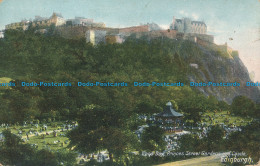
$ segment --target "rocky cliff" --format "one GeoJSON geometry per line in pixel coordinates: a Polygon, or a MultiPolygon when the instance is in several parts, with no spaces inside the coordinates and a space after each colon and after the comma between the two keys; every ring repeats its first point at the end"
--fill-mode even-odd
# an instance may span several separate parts
{"type": "Polygon", "coordinates": [[[235,82],[240,84],[240,86],[231,86],[227,87],[219,86],[197,86],[196,88],[198,89],[206,95],[212,95],[216,96],[219,100],[223,100],[231,104],[233,98],[239,95],[243,95],[248,97],[258,102],[260,101],[260,95],[258,87],[250,86],[246,86],[246,82],[251,82],[248,71],[246,67],[238,56],[231,56],[224,52],[217,49],[216,45],[209,47],[202,46],[197,44],[201,52],[200,56],[198,56],[189,62],[198,64],[198,68],[192,68],[192,73],[188,76],[190,81],[195,82],[204,82],[227,83],[227,82],[231,83],[235,83],[235,82]]]}

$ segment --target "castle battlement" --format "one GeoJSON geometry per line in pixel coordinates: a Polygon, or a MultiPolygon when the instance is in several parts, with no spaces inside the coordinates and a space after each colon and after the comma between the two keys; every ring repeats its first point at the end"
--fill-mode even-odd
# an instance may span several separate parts
{"type": "Polygon", "coordinates": [[[227,45],[227,43],[226,43],[222,45],[218,45],[218,47],[220,50],[221,51],[228,54],[231,58],[236,57],[234,56],[239,56],[239,54],[237,50],[233,50],[232,48],[227,45]]]}

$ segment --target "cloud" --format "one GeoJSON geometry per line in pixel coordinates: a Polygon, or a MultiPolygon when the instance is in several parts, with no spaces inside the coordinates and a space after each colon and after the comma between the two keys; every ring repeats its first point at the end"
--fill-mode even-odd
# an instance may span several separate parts
{"type": "Polygon", "coordinates": [[[179,11],[180,14],[184,14],[185,13],[184,10],[179,11]]]}
{"type": "Polygon", "coordinates": [[[195,13],[189,13],[184,10],[180,10],[179,13],[181,15],[185,17],[189,17],[193,19],[194,20],[198,20],[199,18],[199,14],[195,13]]]}
{"type": "Polygon", "coordinates": [[[167,30],[165,29],[169,29],[169,25],[161,24],[162,25],[159,25],[162,29],[167,30]]]}
{"type": "Polygon", "coordinates": [[[180,10],[179,13],[180,14],[186,17],[190,16],[189,15],[188,13],[183,10],[180,10]]]}
{"type": "Polygon", "coordinates": [[[198,20],[199,16],[199,15],[195,13],[191,13],[193,14],[191,15],[194,20],[198,20]]]}
{"type": "Polygon", "coordinates": [[[230,25],[226,22],[220,19],[214,15],[210,14],[209,17],[206,22],[207,28],[208,33],[212,35],[216,35],[217,39],[220,36],[227,35],[227,33],[232,32],[233,32],[233,28],[229,26],[230,25]]]}

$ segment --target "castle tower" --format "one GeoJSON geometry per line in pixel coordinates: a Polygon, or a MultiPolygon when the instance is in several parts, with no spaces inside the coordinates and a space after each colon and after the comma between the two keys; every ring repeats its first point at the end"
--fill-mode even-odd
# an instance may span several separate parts
{"type": "Polygon", "coordinates": [[[176,19],[174,15],[173,17],[172,26],[174,27],[176,19]]]}
{"type": "Polygon", "coordinates": [[[191,24],[191,20],[188,18],[184,18],[184,33],[191,33],[192,25],[191,24]]]}
{"type": "Polygon", "coordinates": [[[172,30],[176,29],[175,28],[176,20],[175,16],[173,16],[173,20],[172,23],[171,23],[169,28],[172,30]]]}

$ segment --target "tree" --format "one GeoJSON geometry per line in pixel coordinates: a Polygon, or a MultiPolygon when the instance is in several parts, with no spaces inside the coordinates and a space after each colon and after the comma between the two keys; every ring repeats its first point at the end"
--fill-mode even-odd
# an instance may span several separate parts
{"type": "Polygon", "coordinates": [[[51,152],[45,149],[41,149],[43,150],[38,151],[35,156],[34,164],[36,165],[43,166],[56,166],[58,165],[58,161],[56,160],[55,153],[53,152],[51,152]]]}
{"type": "Polygon", "coordinates": [[[230,109],[230,105],[229,105],[224,101],[218,101],[218,102],[217,106],[219,110],[223,111],[224,110],[229,110],[230,109]]]}
{"type": "Polygon", "coordinates": [[[211,95],[209,97],[205,97],[205,95],[192,91],[193,92],[189,92],[190,94],[184,98],[179,102],[178,101],[179,107],[179,108],[185,112],[185,111],[189,109],[194,109],[202,111],[200,112],[210,111],[214,111],[218,109],[219,104],[224,107],[226,103],[220,102],[219,102],[215,96],[211,95]]]}
{"type": "Polygon", "coordinates": [[[136,113],[140,114],[141,115],[145,114],[146,115],[151,115],[159,111],[157,109],[154,105],[155,104],[153,104],[149,102],[142,102],[138,104],[136,108],[136,113]]]}
{"type": "Polygon", "coordinates": [[[232,103],[231,106],[231,111],[235,114],[241,116],[254,116],[255,111],[256,107],[255,103],[252,100],[245,96],[238,96],[234,98],[232,103]]]}
{"type": "Polygon", "coordinates": [[[66,166],[71,166],[75,165],[76,161],[76,157],[77,155],[76,153],[65,151],[67,150],[56,152],[52,152],[46,149],[43,149],[38,151],[35,149],[29,144],[24,144],[21,139],[17,136],[13,134],[8,130],[5,130],[1,133],[3,133],[4,140],[3,141],[0,145],[0,163],[7,165],[26,166],[56,166],[60,164],[61,162],[66,166]]]}
{"type": "Polygon", "coordinates": [[[194,121],[191,123],[195,124],[196,124],[196,123],[201,121],[201,112],[203,112],[203,110],[199,108],[186,108],[185,111],[185,115],[184,119],[186,120],[190,120],[194,121]]]}
{"type": "MultiPolygon", "coordinates": [[[[25,93],[23,93],[17,90],[9,89],[7,90],[6,90],[2,97],[6,105],[8,102],[8,114],[12,116],[11,117],[10,120],[8,117],[8,123],[11,123],[22,122],[26,120],[30,119],[31,116],[35,116],[34,112],[29,111],[32,106],[32,104],[33,100],[29,100],[31,99],[29,95],[25,93]]],[[[3,113],[6,115],[6,113],[2,112],[3,113]]]]}
{"type": "Polygon", "coordinates": [[[8,130],[4,130],[2,133],[4,138],[4,140],[0,147],[0,163],[7,165],[12,165],[23,166],[27,165],[28,166],[33,166],[33,164],[31,162],[33,159],[35,151],[29,144],[22,144],[22,140],[17,136],[13,134],[8,130]]]}
{"type": "Polygon", "coordinates": [[[117,159],[124,154],[124,152],[134,144],[135,136],[127,129],[126,125],[127,119],[127,115],[126,110],[119,109],[115,107],[107,106],[109,107],[102,107],[89,105],[82,109],[79,115],[78,124],[79,124],[77,128],[69,132],[68,136],[71,141],[69,147],[75,147],[75,149],[81,152],[86,154],[95,152],[103,150],[108,150],[111,163],[115,157],[117,159]]]}
{"type": "Polygon", "coordinates": [[[208,98],[208,108],[210,111],[214,111],[217,110],[218,106],[217,108],[218,102],[218,101],[215,96],[210,95],[208,98]]]}
{"type": "Polygon", "coordinates": [[[260,119],[260,103],[257,103],[256,106],[255,113],[254,114],[256,118],[260,119]]]}
{"type": "Polygon", "coordinates": [[[173,109],[178,110],[179,107],[178,106],[177,102],[174,100],[170,100],[170,101],[172,104],[173,109]]]}
{"type": "Polygon", "coordinates": [[[0,123],[8,123],[12,122],[12,117],[13,119],[12,114],[13,113],[8,110],[8,104],[9,106],[8,101],[9,100],[3,99],[1,96],[0,103],[0,123]]]}
{"type": "Polygon", "coordinates": [[[205,137],[205,141],[207,144],[207,150],[210,151],[219,151],[223,149],[224,147],[223,136],[224,138],[224,129],[217,125],[216,126],[212,126],[210,130],[207,134],[206,139],[205,137]]]}
{"type": "Polygon", "coordinates": [[[205,150],[204,144],[203,144],[204,142],[203,141],[199,139],[197,135],[187,134],[182,136],[181,137],[178,141],[180,145],[179,150],[179,151],[183,152],[188,151],[194,152],[198,151],[205,150]]]}
{"type": "Polygon", "coordinates": [[[76,161],[77,157],[77,153],[72,151],[67,151],[67,149],[63,149],[65,150],[61,150],[57,152],[55,152],[55,156],[58,162],[59,163],[63,163],[63,165],[68,166],[72,166],[76,165],[77,159],[76,161]]]}
{"type": "Polygon", "coordinates": [[[228,138],[227,143],[227,148],[232,151],[239,152],[244,152],[250,157],[253,159],[254,163],[256,163],[259,161],[260,157],[260,150],[259,152],[260,146],[260,122],[258,121],[253,122],[253,123],[242,128],[242,131],[239,131],[232,133],[231,134],[228,138]]]}
{"type": "Polygon", "coordinates": [[[157,126],[151,126],[147,128],[146,127],[141,137],[141,146],[143,150],[153,151],[158,150],[164,150],[166,145],[166,142],[163,140],[164,130],[157,126]]]}

